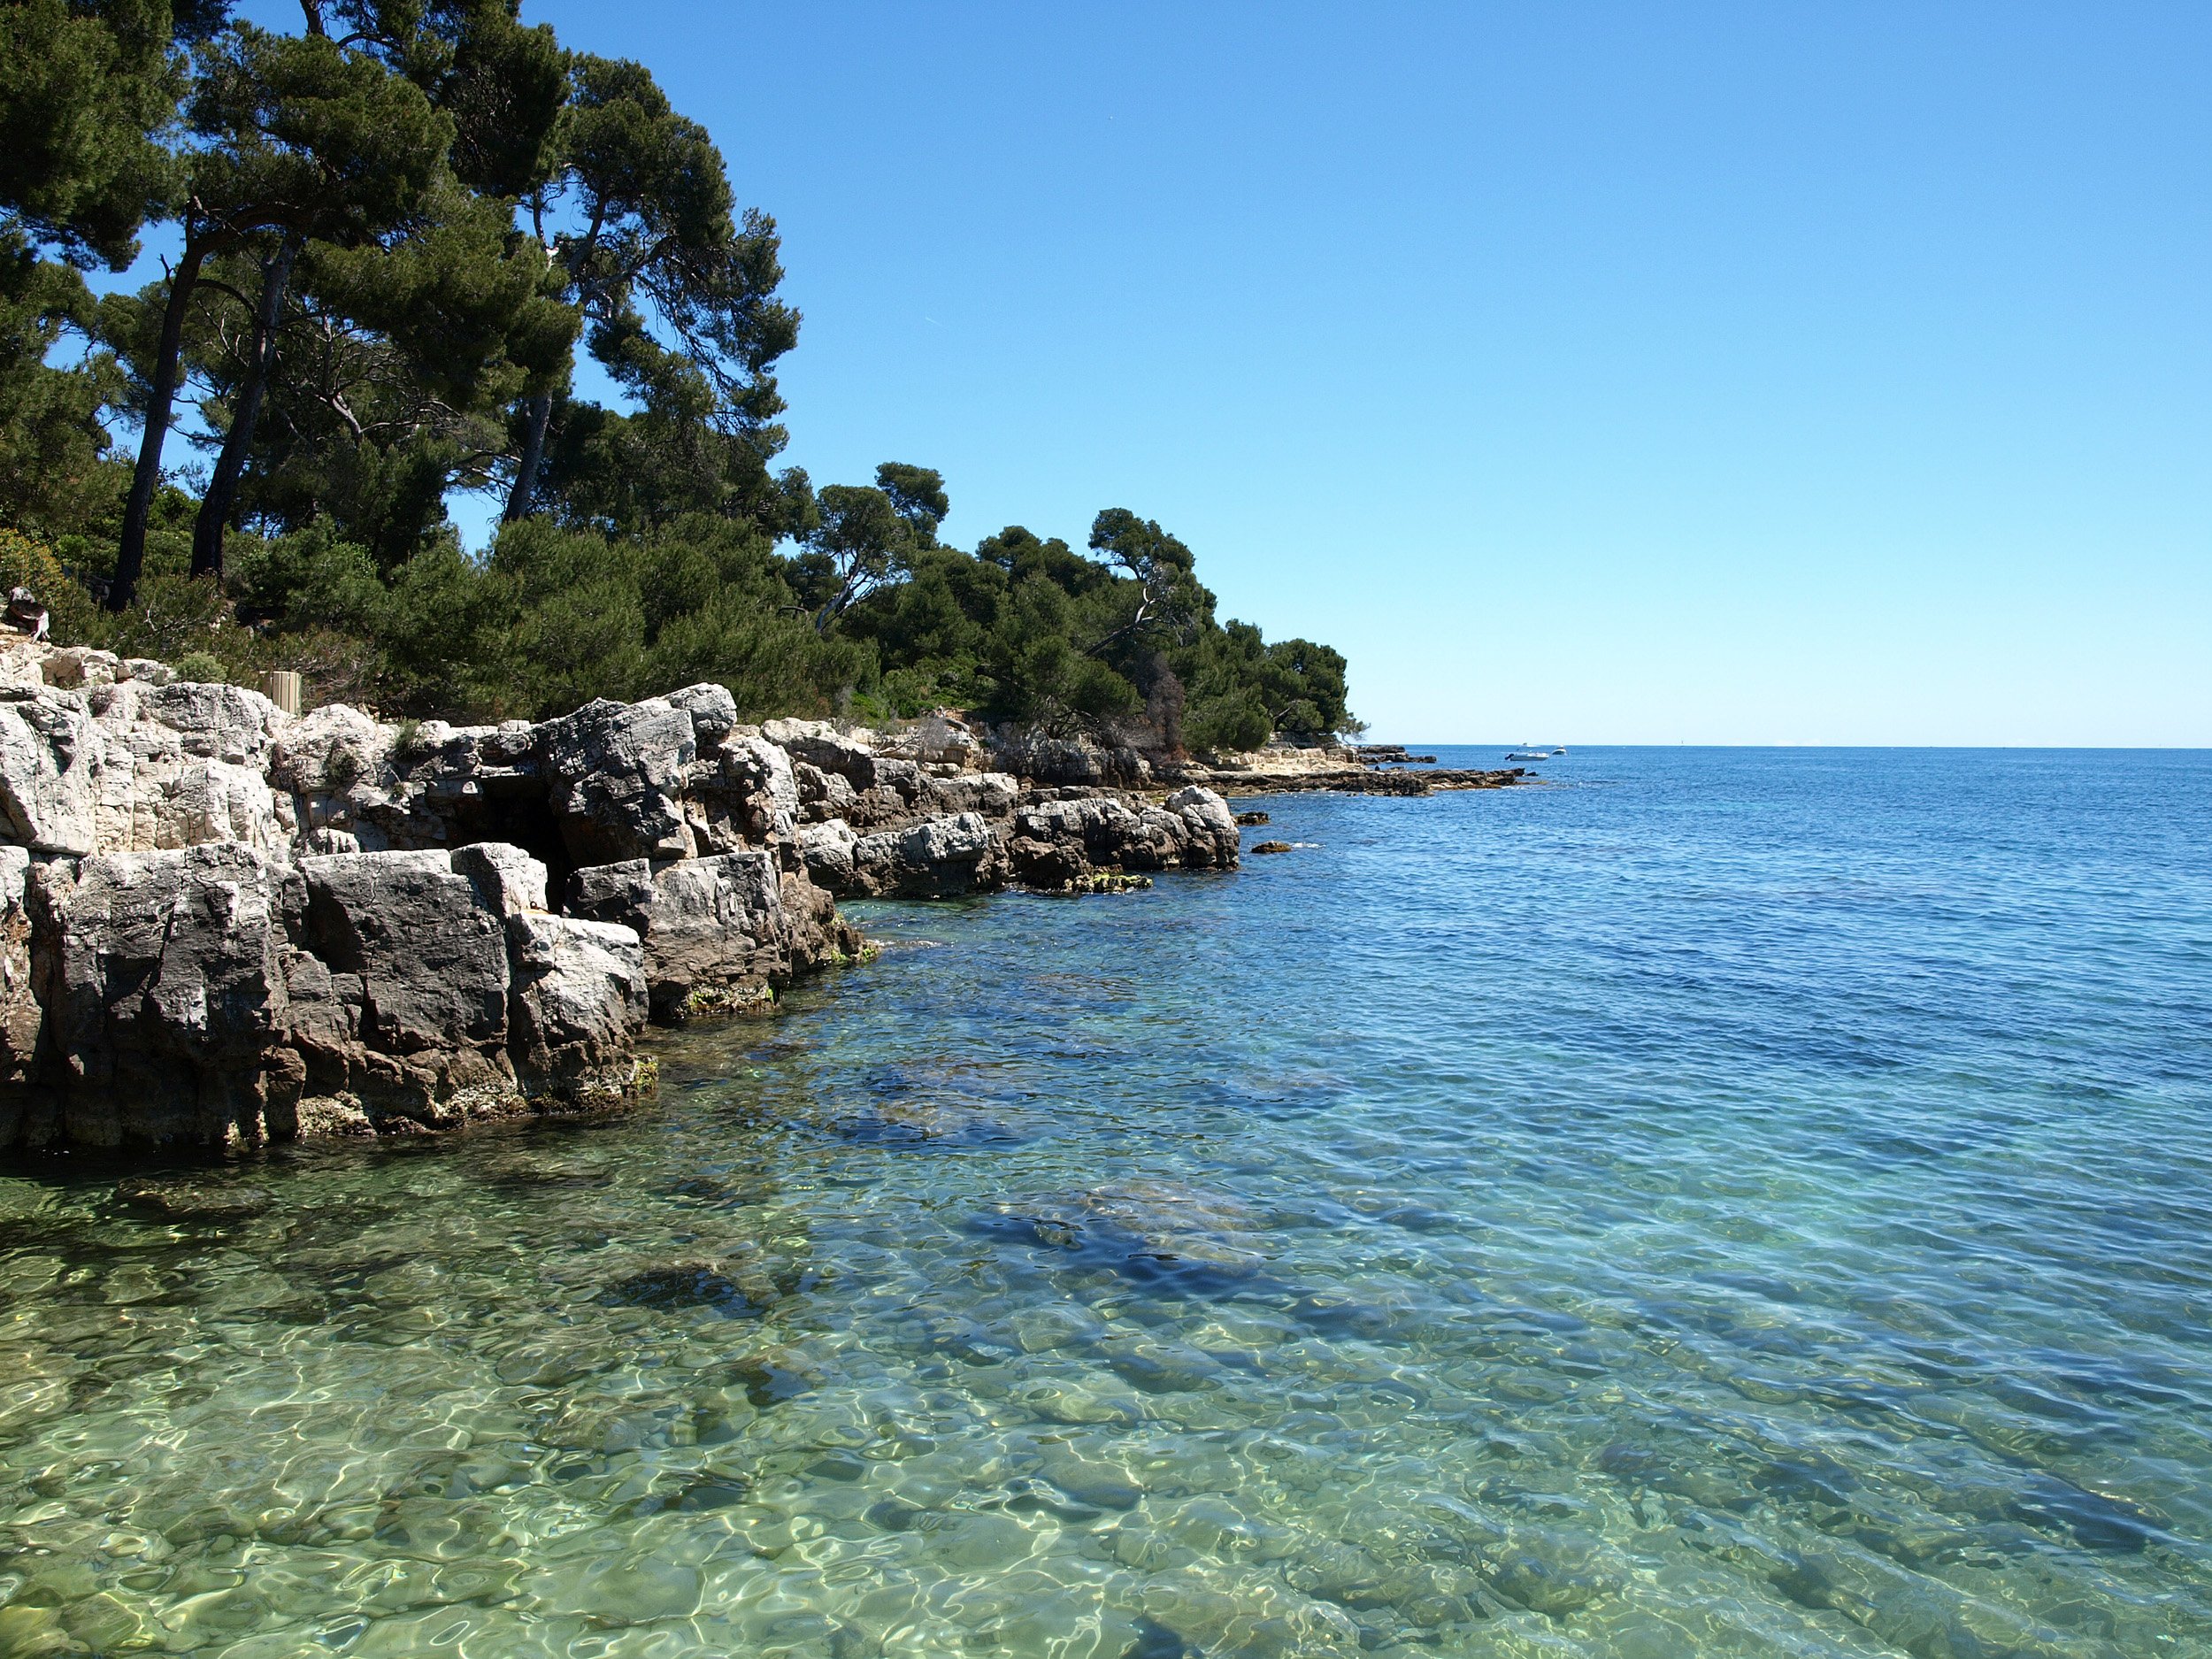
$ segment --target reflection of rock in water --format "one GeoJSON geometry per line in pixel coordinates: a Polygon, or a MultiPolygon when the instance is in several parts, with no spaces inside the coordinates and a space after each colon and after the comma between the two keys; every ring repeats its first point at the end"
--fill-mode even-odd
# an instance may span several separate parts
{"type": "Polygon", "coordinates": [[[1185,1288],[1202,1288],[1210,1281],[1229,1284],[1254,1279],[1267,1262],[1257,1225],[1248,1210],[1232,1197],[1178,1183],[1139,1179],[1085,1191],[1013,1199],[1001,1202],[976,1218],[979,1231],[1068,1253],[1083,1263],[1108,1266],[1141,1282],[1171,1279],[1185,1288]]]}

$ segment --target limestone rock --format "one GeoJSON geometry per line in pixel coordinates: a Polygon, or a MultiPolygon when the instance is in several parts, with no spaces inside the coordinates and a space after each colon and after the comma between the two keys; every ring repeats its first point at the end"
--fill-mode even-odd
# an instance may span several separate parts
{"type": "Polygon", "coordinates": [[[821,822],[847,817],[856,796],[849,780],[840,773],[824,772],[803,760],[792,762],[795,784],[801,798],[803,813],[811,821],[821,822]]]}
{"type": "Polygon", "coordinates": [[[511,1059],[521,1086],[532,1097],[580,1107],[614,1104],[640,1092],[640,1064],[634,1046],[647,1014],[648,991],[641,941],[631,927],[526,911],[509,915],[505,925],[513,980],[509,999],[511,1059]]]}
{"type": "Polygon", "coordinates": [[[178,733],[184,753],[265,771],[280,725],[288,718],[268,698],[257,692],[228,685],[177,682],[140,688],[146,717],[178,733]]]}
{"type": "Polygon", "coordinates": [[[1188,786],[1166,796],[1164,809],[1180,815],[1188,829],[1188,841],[1182,861],[1188,867],[1231,867],[1238,863],[1239,837],[1237,818],[1219,794],[1201,786],[1188,786]]]}
{"type": "Polygon", "coordinates": [[[853,849],[853,890],[873,895],[933,896],[992,889],[1006,883],[1005,855],[988,822],[979,813],[967,812],[947,818],[933,818],[904,830],[881,833],[856,840],[853,849]]]}
{"type": "Polygon", "coordinates": [[[692,719],[695,745],[703,752],[722,742],[737,726],[735,702],[727,687],[709,682],[697,684],[667,694],[664,701],[688,714],[692,719]]]}
{"type": "Polygon", "coordinates": [[[1093,795],[1038,800],[1017,810],[1009,833],[1008,853],[1017,880],[1049,890],[1075,887],[1095,870],[1148,872],[1171,868],[1228,868],[1239,863],[1238,827],[1225,802],[1211,790],[1193,787],[1171,794],[1165,806],[1134,805],[1110,796],[1093,795]]]}
{"type": "Polygon", "coordinates": [[[571,856],[580,866],[639,857],[682,859],[695,851],[692,835],[677,801],[686,770],[697,757],[693,716],[663,698],[627,705],[602,698],[571,715],[539,728],[551,806],[571,856]]]}
{"type": "Polygon", "coordinates": [[[634,927],[644,941],[644,966],[653,1018],[666,1023],[766,1000],[772,990],[840,952],[856,949],[857,940],[818,898],[805,875],[783,876],[770,852],[755,850],[660,864],[637,859],[578,871],[570,910],[577,915],[634,927]]]}
{"type": "Polygon", "coordinates": [[[806,825],[797,832],[797,848],[810,880],[835,895],[856,891],[855,854],[858,838],[849,824],[841,818],[831,818],[824,822],[806,825]]]}
{"type": "Polygon", "coordinates": [[[82,695],[94,718],[97,755],[94,772],[96,852],[165,850],[204,843],[237,842],[267,852],[280,852],[294,840],[296,822],[291,800],[271,788],[266,772],[274,744],[271,722],[273,706],[257,695],[228,687],[150,687],[134,681],[99,687],[82,695]],[[201,690],[215,695],[202,698],[182,695],[201,690]]]}
{"type": "Polygon", "coordinates": [[[474,843],[457,849],[450,856],[451,869],[474,884],[480,902],[495,914],[507,919],[529,911],[543,911],[549,908],[548,868],[520,848],[505,842],[474,843]]]}
{"type": "Polygon", "coordinates": [[[802,809],[801,789],[791,758],[784,749],[753,733],[726,735],[715,749],[702,746],[701,759],[686,783],[694,837],[703,851],[731,851],[792,835],[802,809]]]}
{"type": "Polygon", "coordinates": [[[795,760],[806,762],[824,772],[839,774],[857,791],[872,787],[876,781],[873,735],[865,733],[844,733],[827,722],[781,718],[765,723],[761,731],[765,740],[787,750],[795,760]]]}
{"type": "Polygon", "coordinates": [[[0,815],[4,817],[8,838],[37,851],[88,854],[98,849],[96,811],[104,749],[101,736],[81,695],[43,687],[25,697],[0,703],[0,815]]]}
{"type": "Polygon", "coordinates": [[[130,678],[121,660],[114,653],[92,648],[79,647],[56,649],[45,659],[41,668],[45,684],[58,687],[68,688],[115,684],[119,680],[130,678]]]}
{"type": "Polygon", "coordinates": [[[965,721],[944,710],[938,710],[926,717],[914,735],[919,758],[926,762],[966,767],[975,763],[979,747],[965,721]]]}
{"type": "Polygon", "coordinates": [[[1152,771],[1149,762],[1133,747],[1102,745],[1087,737],[1050,738],[1033,733],[1002,734],[995,745],[998,762],[1007,770],[1045,786],[1113,787],[1141,787],[1151,781],[1152,771]]]}
{"type": "Polygon", "coordinates": [[[545,869],[513,846],[310,856],[296,864],[234,843],[35,863],[27,853],[0,854],[0,888],[25,869],[30,971],[43,1019],[34,1021],[38,1053],[0,1084],[0,1144],[215,1145],[320,1131],[439,1127],[531,1107],[602,1105],[635,1093],[647,1076],[632,1051],[646,1000],[641,945],[634,930],[545,914],[545,869]]]}
{"type": "Polygon", "coordinates": [[[986,772],[931,780],[928,795],[934,810],[950,813],[973,811],[993,819],[1010,817],[1021,797],[1020,780],[1003,772],[986,772]]]}
{"type": "Polygon", "coordinates": [[[23,1090],[31,1084],[42,1017],[33,983],[27,891],[32,859],[27,849],[0,845],[0,1147],[14,1141],[5,1102],[12,1096],[21,1102],[23,1090]]]}
{"type": "Polygon", "coordinates": [[[0,634],[0,695],[19,696],[33,693],[46,686],[43,667],[47,648],[31,641],[0,634]]]}
{"type": "Polygon", "coordinates": [[[518,1107],[516,1081],[505,1052],[509,965],[503,918],[485,904],[476,882],[454,870],[451,855],[434,850],[314,856],[300,861],[307,888],[304,942],[318,965],[294,985],[313,1010],[301,1033],[309,1051],[311,1093],[358,1096],[372,1119],[403,1117],[433,1127],[518,1107]]]}
{"type": "Polygon", "coordinates": [[[211,845],[174,851],[106,854],[88,859],[76,874],[58,862],[34,867],[29,885],[33,964],[57,1069],[58,1110],[39,1130],[80,1144],[165,1143],[219,1144],[234,1136],[258,1139],[271,1120],[288,1123],[304,1070],[286,1046],[292,932],[305,910],[305,888],[298,870],[243,846],[211,845]]]}

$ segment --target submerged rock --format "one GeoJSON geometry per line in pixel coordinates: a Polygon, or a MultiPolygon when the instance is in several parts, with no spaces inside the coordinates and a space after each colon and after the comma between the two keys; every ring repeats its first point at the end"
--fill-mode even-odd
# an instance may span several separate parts
{"type": "Polygon", "coordinates": [[[1173,1283],[1190,1289],[1250,1279],[1263,1271],[1267,1258],[1254,1219],[1233,1199],[1167,1181],[1133,1180],[1088,1190],[1003,1201],[978,1217],[982,1230],[1107,1265],[1142,1283],[1173,1283]]]}
{"type": "Polygon", "coordinates": [[[176,1179],[135,1179],[119,1183],[114,1191],[117,1200],[128,1209],[164,1219],[209,1222],[224,1222],[248,1219],[267,1213],[274,1202],[268,1191],[251,1186],[204,1183],[176,1179]]]}

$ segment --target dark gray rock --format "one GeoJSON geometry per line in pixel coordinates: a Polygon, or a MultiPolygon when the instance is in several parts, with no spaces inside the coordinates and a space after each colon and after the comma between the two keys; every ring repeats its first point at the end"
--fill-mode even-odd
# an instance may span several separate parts
{"type": "Polygon", "coordinates": [[[1008,869],[1004,849],[989,823],[979,813],[969,812],[928,820],[903,830],[885,832],[858,839],[853,846],[853,890],[873,895],[940,896],[997,888],[1006,884],[1008,869]]]}
{"type": "Polygon", "coordinates": [[[451,854],[419,851],[315,856],[301,861],[309,895],[303,943],[328,974],[328,1002],[318,998],[313,1032],[328,1044],[313,1051],[310,1087],[317,1095],[357,1095],[372,1118],[403,1117],[432,1127],[510,1109],[518,1090],[506,1053],[509,970],[504,918],[484,902],[476,883],[454,870],[451,854]]]}
{"type": "Polygon", "coordinates": [[[662,698],[626,705],[603,699],[538,728],[549,803],[571,856],[579,866],[634,858],[682,858],[696,850],[680,801],[687,773],[698,754],[693,715],[662,698]]]}
{"type": "Polygon", "coordinates": [[[995,733],[995,757],[1000,766],[1042,786],[1141,787],[1152,781],[1152,766],[1143,755],[1130,746],[1102,745],[1087,737],[1052,738],[1032,733],[995,733]]]}
{"type": "Polygon", "coordinates": [[[19,1133],[96,1146],[172,1142],[215,1145],[234,1138],[259,1139],[271,1118],[288,1122],[304,1079],[304,1066],[287,1044],[292,938],[306,912],[306,886],[298,870],[245,847],[212,845],[171,852],[106,854],[86,860],[80,873],[58,862],[33,868],[29,886],[33,968],[46,1019],[41,1081],[50,1095],[20,1120],[19,1133]]]}
{"type": "Polygon", "coordinates": [[[242,845],[214,845],[29,864],[26,887],[31,976],[42,1012],[33,1059],[0,1087],[0,1145],[219,1145],[321,1133],[438,1128],[519,1110],[603,1104],[637,1092],[649,1079],[630,1048],[645,1008],[641,949],[634,931],[545,915],[545,870],[512,847],[322,856],[291,864],[242,845]]]}
{"type": "Polygon", "coordinates": [[[0,1147],[13,1141],[5,1102],[12,1093],[19,1099],[21,1092],[31,1081],[43,1018],[33,984],[27,887],[33,858],[26,849],[0,845],[0,1147]]]}
{"type": "Polygon", "coordinates": [[[804,872],[782,872],[771,852],[757,850],[656,864],[642,858],[579,871],[569,909],[576,916],[628,926],[641,936],[652,1017],[664,1024],[763,1002],[799,973],[861,947],[857,934],[836,918],[831,896],[816,888],[804,872]]]}

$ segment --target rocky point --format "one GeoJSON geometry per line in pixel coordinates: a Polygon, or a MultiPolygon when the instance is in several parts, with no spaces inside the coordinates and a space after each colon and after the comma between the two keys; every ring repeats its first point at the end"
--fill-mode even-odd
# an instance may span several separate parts
{"type": "Polygon", "coordinates": [[[341,704],[291,717],[250,689],[178,681],[162,664],[26,641],[0,649],[0,1148],[225,1146],[327,1133],[416,1133],[520,1112],[603,1109],[650,1093],[653,1067],[636,1045],[644,1026],[762,1003],[795,979],[864,949],[835,905],[843,895],[944,895],[1018,885],[1092,892],[1129,872],[1235,866],[1239,828],[1219,794],[1159,774],[1142,756],[1071,741],[983,743],[958,719],[936,717],[893,735],[798,719],[742,726],[726,689],[704,684],[631,704],[600,701],[557,719],[474,726],[388,722],[341,704]]]}

